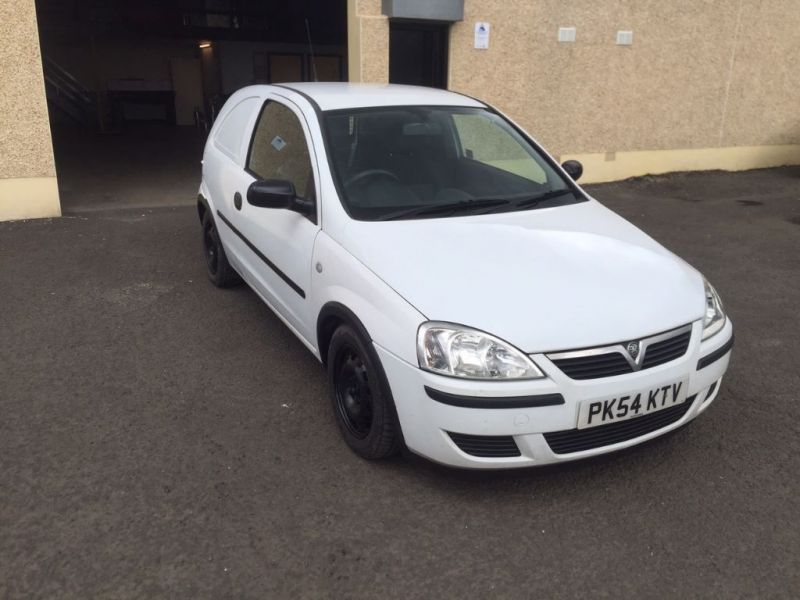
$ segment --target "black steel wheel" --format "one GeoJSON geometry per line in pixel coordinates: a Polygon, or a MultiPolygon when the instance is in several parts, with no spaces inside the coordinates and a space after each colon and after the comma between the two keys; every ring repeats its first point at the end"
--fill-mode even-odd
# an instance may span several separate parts
{"type": "Polygon", "coordinates": [[[328,351],[328,371],[331,396],[335,417],[344,438],[353,451],[364,458],[371,459],[385,458],[396,453],[401,445],[400,431],[391,394],[378,358],[371,346],[354,328],[348,325],[342,325],[333,334],[328,351]]]}
{"type": "Polygon", "coordinates": [[[362,440],[368,435],[371,428],[373,416],[373,399],[369,384],[369,375],[365,365],[357,350],[346,344],[340,351],[336,358],[335,397],[338,416],[352,436],[362,440]]]}
{"type": "Polygon", "coordinates": [[[213,276],[217,273],[218,267],[218,243],[216,230],[213,221],[208,220],[203,227],[203,243],[207,267],[210,275],[213,276]]]}
{"type": "Polygon", "coordinates": [[[215,221],[208,210],[204,215],[202,221],[202,237],[204,256],[209,278],[216,286],[224,288],[232,287],[241,283],[241,279],[228,261],[217,231],[215,221]]]}

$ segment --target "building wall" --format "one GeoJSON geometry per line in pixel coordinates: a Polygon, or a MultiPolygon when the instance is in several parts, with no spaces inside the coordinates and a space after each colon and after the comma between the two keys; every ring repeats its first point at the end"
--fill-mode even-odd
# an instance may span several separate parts
{"type": "Polygon", "coordinates": [[[388,18],[381,13],[381,0],[347,0],[348,28],[348,65],[349,81],[356,82],[381,83],[387,83],[389,79],[389,25],[388,18]]]}
{"type": "MultiPolygon", "coordinates": [[[[450,28],[449,88],[486,99],[515,119],[561,159],[577,158],[586,164],[584,181],[602,181],[673,170],[751,168],[800,163],[800,13],[794,0],[669,0],[465,0],[465,19],[450,28]],[[473,28],[476,21],[491,22],[490,47],[486,50],[473,49],[473,28]],[[577,41],[568,45],[555,41],[558,26],[576,26],[577,41]],[[629,48],[614,44],[616,30],[633,29],[635,42],[629,48]]],[[[0,219],[58,215],[60,210],[43,80],[34,0],[0,0],[0,31],[6,47],[0,66],[0,219]]],[[[389,22],[381,11],[381,0],[348,0],[348,64],[351,81],[388,82],[389,22]]],[[[114,77],[170,78],[166,56],[197,55],[193,44],[180,44],[181,48],[104,48],[98,65],[126,63],[125,73],[102,68],[83,75],[100,81],[114,77]]],[[[87,64],[85,48],[57,54],[77,71],[87,64]]]]}
{"type": "Polygon", "coordinates": [[[451,27],[449,88],[486,99],[518,121],[554,154],[584,161],[587,180],[599,181],[673,170],[718,168],[733,169],[800,163],[800,13],[794,0],[593,0],[465,0],[465,20],[451,27]],[[474,22],[487,20],[491,25],[489,50],[473,49],[474,22]],[[559,26],[577,28],[576,43],[558,43],[557,33],[559,26]],[[634,30],[633,46],[618,46],[615,42],[617,30],[634,30]]]}
{"type": "Polygon", "coordinates": [[[34,0],[0,0],[0,39],[4,41],[3,55],[0,61],[0,220],[17,219],[60,215],[60,208],[56,175],[44,88],[34,0]]]}
{"type": "MultiPolygon", "coordinates": [[[[584,181],[607,181],[650,173],[717,168],[733,170],[800,163],[800,14],[796,0],[492,0],[465,0],[464,20],[451,26],[448,88],[486,100],[517,121],[557,157],[581,159],[585,166],[584,181]],[[474,24],[482,20],[492,25],[488,50],[474,49],[474,24]],[[577,27],[576,43],[558,43],[558,27],[577,27]],[[634,30],[633,46],[619,46],[615,44],[617,30],[634,30]]],[[[348,0],[351,81],[388,82],[388,21],[381,13],[381,0],[348,0]]]]}

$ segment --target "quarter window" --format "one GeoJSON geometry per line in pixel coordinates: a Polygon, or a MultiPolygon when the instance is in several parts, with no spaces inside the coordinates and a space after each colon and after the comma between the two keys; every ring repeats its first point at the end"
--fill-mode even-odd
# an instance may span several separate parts
{"type": "Polygon", "coordinates": [[[268,101],[261,113],[254,132],[247,168],[260,179],[273,179],[291,181],[298,196],[307,199],[314,199],[314,182],[308,146],[300,122],[295,113],[285,106],[276,102],[268,101]]]}

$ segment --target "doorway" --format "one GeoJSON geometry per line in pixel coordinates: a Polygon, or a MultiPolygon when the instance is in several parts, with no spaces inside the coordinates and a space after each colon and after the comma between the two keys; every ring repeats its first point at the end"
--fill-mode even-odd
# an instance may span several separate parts
{"type": "Polygon", "coordinates": [[[200,178],[200,163],[207,132],[226,99],[239,88],[256,83],[317,80],[338,81],[347,80],[347,1],[343,0],[149,0],[138,2],[128,0],[36,0],[45,85],[62,210],[66,213],[110,208],[168,206],[193,203],[200,178]]]}
{"type": "Polygon", "coordinates": [[[433,23],[422,23],[410,21],[399,21],[391,20],[390,25],[389,82],[447,89],[447,61],[449,30],[449,24],[433,23]]]}

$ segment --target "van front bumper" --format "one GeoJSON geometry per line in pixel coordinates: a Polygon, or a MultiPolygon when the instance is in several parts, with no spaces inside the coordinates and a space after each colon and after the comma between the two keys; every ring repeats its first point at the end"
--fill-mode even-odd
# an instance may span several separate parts
{"type": "Polygon", "coordinates": [[[375,345],[391,388],[406,445],[412,451],[436,462],[457,467],[487,469],[542,465],[591,457],[636,445],[684,425],[705,410],[717,396],[722,378],[728,366],[733,335],[732,323],[728,320],[723,330],[701,343],[702,326],[700,322],[693,323],[690,346],[682,357],[665,364],[622,375],[588,380],[571,380],[541,353],[531,356],[547,375],[546,379],[508,382],[467,380],[433,374],[403,360],[379,345],[375,345]],[[687,398],[684,404],[613,424],[577,430],[580,403],[618,397],[622,395],[666,385],[678,381],[688,381],[687,398]]]}

